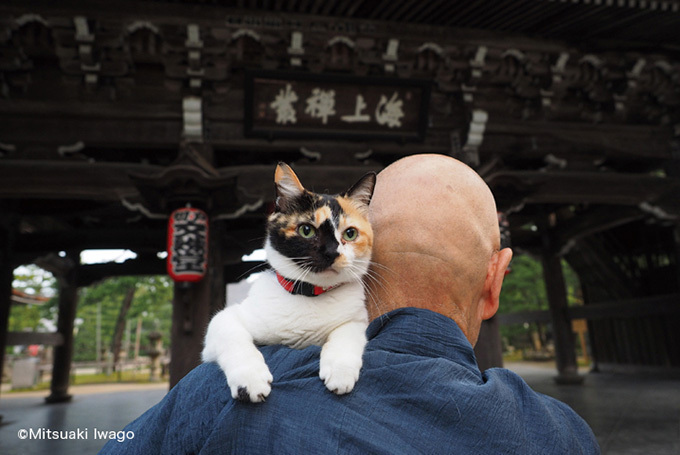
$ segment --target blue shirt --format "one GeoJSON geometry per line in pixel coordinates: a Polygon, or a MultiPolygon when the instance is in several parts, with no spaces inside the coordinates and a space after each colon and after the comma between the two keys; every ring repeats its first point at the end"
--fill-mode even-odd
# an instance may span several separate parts
{"type": "Polygon", "coordinates": [[[563,403],[533,391],[519,376],[505,369],[491,369],[482,374],[478,369],[472,347],[458,326],[449,318],[427,310],[403,308],[374,319],[367,331],[368,339],[361,376],[351,394],[337,396],[328,391],[318,376],[320,347],[295,350],[280,345],[260,348],[274,377],[272,391],[266,402],[255,404],[238,402],[231,399],[224,375],[216,364],[204,364],[196,368],[174,387],[161,402],[126,427],[136,436],[122,444],[111,440],[99,453],[154,454],[389,454],[596,454],[600,451],[591,429],[573,410],[563,403]]]}

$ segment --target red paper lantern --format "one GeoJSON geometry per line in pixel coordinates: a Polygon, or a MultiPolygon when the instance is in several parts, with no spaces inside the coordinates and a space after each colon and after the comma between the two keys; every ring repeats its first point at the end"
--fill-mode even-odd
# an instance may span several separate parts
{"type": "Polygon", "coordinates": [[[168,226],[167,249],[167,271],[173,280],[181,282],[198,282],[206,275],[208,260],[208,215],[200,209],[192,208],[180,208],[171,213],[168,226]]]}

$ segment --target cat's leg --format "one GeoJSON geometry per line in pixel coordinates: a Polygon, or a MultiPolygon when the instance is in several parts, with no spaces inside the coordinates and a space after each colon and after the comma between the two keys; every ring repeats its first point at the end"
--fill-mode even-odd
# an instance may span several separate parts
{"type": "Polygon", "coordinates": [[[350,392],[358,379],[362,364],[362,358],[367,339],[365,335],[366,323],[358,322],[349,322],[340,326],[331,332],[322,348],[320,356],[320,368],[319,375],[329,390],[337,394],[344,394],[350,392]]]}
{"type": "Polygon", "coordinates": [[[259,402],[264,401],[271,391],[271,385],[273,378],[262,355],[253,342],[253,338],[240,319],[236,307],[229,307],[216,314],[209,324],[205,340],[205,346],[202,353],[202,361],[216,361],[225,374],[233,398],[253,402],[259,402]]]}

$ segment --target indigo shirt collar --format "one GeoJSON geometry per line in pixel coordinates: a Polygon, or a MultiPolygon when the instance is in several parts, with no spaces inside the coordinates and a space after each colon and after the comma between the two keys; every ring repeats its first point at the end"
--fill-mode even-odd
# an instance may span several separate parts
{"type": "Polygon", "coordinates": [[[481,377],[472,346],[456,323],[451,319],[434,311],[418,308],[407,307],[398,309],[382,315],[371,322],[367,330],[367,337],[370,341],[367,350],[381,350],[427,357],[447,359],[475,371],[481,377]]]}

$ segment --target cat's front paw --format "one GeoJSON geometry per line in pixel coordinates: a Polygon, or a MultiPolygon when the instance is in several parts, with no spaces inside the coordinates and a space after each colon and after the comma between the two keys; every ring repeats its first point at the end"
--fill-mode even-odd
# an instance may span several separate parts
{"type": "Polygon", "coordinates": [[[323,380],[325,385],[329,391],[339,395],[345,394],[351,392],[358,379],[361,368],[361,359],[339,358],[328,358],[329,356],[322,356],[320,363],[319,377],[323,380]]]}
{"type": "Polygon", "coordinates": [[[242,401],[249,401],[255,403],[265,401],[271,391],[271,384],[274,379],[266,365],[263,361],[262,363],[255,363],[232,370],[227,377],[227,381],[233,398],[242,401]]]}

